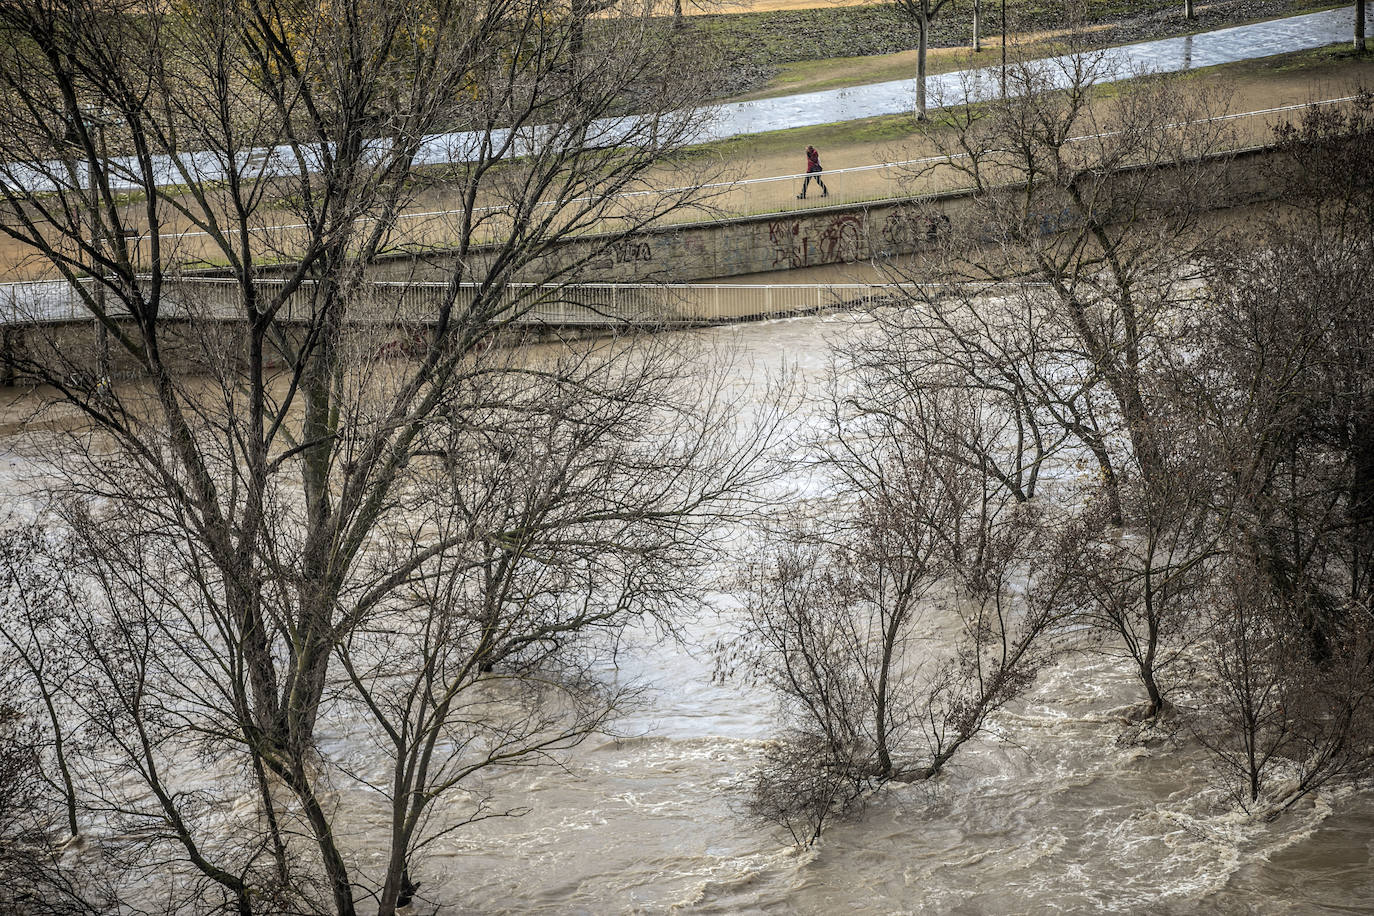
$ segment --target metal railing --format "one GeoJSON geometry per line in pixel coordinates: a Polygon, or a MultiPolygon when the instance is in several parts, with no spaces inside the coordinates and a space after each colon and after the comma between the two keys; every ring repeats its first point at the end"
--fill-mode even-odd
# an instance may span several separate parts
{"type": "MultiPolygon", "coordinates": [[[[464,284],[455,293],[454,308],[465,315],[478,310],[490,319],[534,324],[693,323],[796,314],[868,302],[893,294],[891,285],[587,284],[573,286],[507,285],[496,295],[484,293],[480,284],[464,284]]],[[[643,196],[699,194],[705,202],[672,215],[679,220],[790,212],[817,205],[850,205],[878,200],[901,199],[913,189],[902,187],[902,178],[959,158],[936,156],[842,168],[822,173],[829,194],[797,200],[805,174],[766,177],[685,188],[634,191],[620,196],[626,208],[636,207],[643,196]]],[[[63,280],[0,284],[0,325],[47,323],[90,319],[91,279],[72,285],[63,280]]],[[[432,320],[447,283],[369,283],[350,299],[349,316],[352,321],[404,322],[432,320]]],[[[241,290],[233,280],[182,279],[164,281],[164,315],[234,321],[242,316],[241,290]]],[[[438,210],[401,215],[402,236],[421,247],[441,248],[461,211],[438,210]]],[[[1169,124],[1162,129],[1259,117],[1273,118],[1311,107],[1345,104],[1358,97],[1348,96],[1169,124]]],[[[314,291],[306,286],[284,303],[282,315],[288,321],[308,320],[314,291]]],[[[481,208],[476,223],[497,237],[510,226],[500,208],[481,208]]],[[[278,251],[288,250],[290,233],[304,231],[305,226],[260,227],[252,231],[271,234],[278,251]]],[[[283,280],[256,280],[261,297],[272,299],[283,280]]],[[[1072,138],[1076,143],[1104,139],[1112,132],[1072,138]]],[[[205,233],[170,234],[164,239],[192,239],[205,233]]]]}
{"type": "MultiPolygon", "coordinates": [[[[848,206],[902,199],[944,191],[956,191],[964,187],[952,165],[966,153],[880,162],[827,170],[818,175],[827,192],[823,194],[816,177],[801,173],[657,189],[645,188],[604,197],[579,197],[537,205],[530,219],[539,220],[553,208],[584,212],[595,210],[609,222],[579,227],[578,232],[603,231],[615,218],[663,211],[653,223],[669,225],[791,213],[824,206],[848,206]],[[694,203],[676,208],[670,202],[691,199],[694,203]],[[912,187],[914,177],[920,175],[920,187],[912,187]]],[[[508,207],[486,206],[473,209],[470,229],[465,229],[467,211],[460,209],[436,209],[399,214],[392,249],[434,250],[450,247],[463,235],[476,243],[499,241],[510,234],[513,217],[508,207]]],[[[1250,131],[1270,131],[1287,114],[1314,106],[1344,105],[1358,98],[1354,95],[1165,124],[1160,130],[1251,120],[1254,124],[1250,131]]],[[[304,223],[252,228],[272,250],[284,253],[300,248],[309,229],[304,223]]],[[[204,232],[163,233],[164,245],[209,238],[204,232]]],[[[1115,137],[1116,131],[1071,137],[1069,143],[1086,143],[1115,137]]],[[[1242,143],[1218,153],[1248,148],[1253,144],[1242,143]]]]}
{"type": "MultiPolygon", "coordinates": [[[[424,324],[436,321],[442,308],[451,301],[454,315],[525,325],[592,326],[622,325],[661,326],[776,317],[873,304],[898,294],[900,284],[789,284],[785,285],[604,283],[557,285],[514,283],[495,289],[478,284],[376,282],[364,284],[349,297],[345,319],[351,323],[424,324]]],[[[232,281],[178,280],[171,296],[185,316],[230,320],[241,316],[240,291],[232,281]]],[[[313,289],[305,285],[284,301],[279,317],[287,322],[312,320],[316,303],[313,289]]],[[[266,300],[278,295],[281,281],[260,281],[255,292],[266,300]]]]}
{"type": "MultiPolygon", "coordinates": [[[[660,327],[791,316],[829,310],[873,306],[901,295],[907,284],[583,284],[559,286],[519,283],[493,289],[477,284],[374,282],[363,285],[346,298],[345,321],[351,324],[422,325],[436,321],[442,308],[451,300],[453,315],[521,325],[660,327]]],[[[56,324],[92,320],[87,304],[92,281],[81,281],[79,291],[64,281],[0,284],[0,325],[56,324]]],[[[235,280],[181,279],[163,281],[160,315],[164,320],[237,321],[245,318],[244,291],[235,280]]],[[[277,321],[304,322],[312,320],[319,305],[316,288],[306,283],[284,298],[277,315],[277,321]]],[[[282,294],[282,280],[256,280],[253,291],[261,304],[271,303],[282,294]]],[[[120,311],[111,299],[109,313],[118,318],[120,311]]]]}
{"type": "Polygon", "coordinates": [[[93,282],[90,278],[78,281],[77,288],[65,280],[32,281],[0,284],[0,325],[40,324],[66,322],[92,318],[91,313],[87,305],[93,282]]]}

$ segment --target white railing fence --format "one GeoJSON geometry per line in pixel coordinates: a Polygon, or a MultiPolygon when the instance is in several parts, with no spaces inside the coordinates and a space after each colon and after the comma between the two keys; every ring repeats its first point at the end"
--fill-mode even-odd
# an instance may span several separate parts
{"type": "MultiPolygon", "coordinates": [[[[646,188],[598,198],[582,197],[542,204],[579,213],[605,207],[608,218],[631,213],[663,213],[655,222],[666,225],[797,212],[817,207],[853,205],[898,199],[940,191],[957,191],[961,186],[952,166],[963,154],[870,163],[826,170],[818,176],[826,189],[824,196],[816,179],[806,188],[806,173],[759,177],[689,186],[646,188]],[[700,203],[678,207],[669,203],[689,198],[700,203]]],[[[508,207],[488,206],[473,209],[471,230],[465,229],[465,209],[435,209],[403,213],[397,219],[392,246],[397,249],[439,249],[452,245],[460,235],[469,233],[474,242],[498,241],[510,234],[511,218],[508,207]]],[[[1269,131],[1292,113],[1315,107],[1349,104],[1358,97],[1346,96],[1165,124],[1160,130],[1175,130],[1216,123],[1244,123],[1233,147],[1215,150],[1218,154],[1248,148],[1256,142],[1255,134],[1269,131]]],[[[302,224],[253,227],[271,250],[288,253],[304,242],[307,227],[302,224]]],[[[163,233],[160,240],[173,251],[208,237],[204,232],[163,233]]],[[[1069,143],[1086,144],[1116,137],[1116,131],[1071,137],[1069,143]]],[[[582,230],[595,231],[593,219],[582,230]]]]}
{"type": "MultiPolygon", "coordinates": [[[[436,321],[444,304],[451,301],[454,317],[527,325],[600,326],[622,325],[665,326],[787,316],[837,309],[872,306],[910,291],[907,284],[585,284],[552,286],[518,283],[491,290],[479,284],[375,282],[364,284],[345,299],[345,322],[352,324],[426,324],[436,321]]],[[[15,326],[92,320],[90,280],[76,290],[64,281],[0,284],[0,324],[15,326]]],[[[163,282],[160,315],[167,320],[236,321],[245,319],[245,291],[236,281],[198,278],[163,282]]],[[[287,323],[311,321],[319,304],[319,291],[311,284],[301,284],[283,300],[276,318],[287,323]]],[[[283,280],[260,280],[253,285],[259,304],[271,303],[281,295],[283,280]]],[[[121,313],[112,297],[106,310],[117,317],[121,313]]]]}

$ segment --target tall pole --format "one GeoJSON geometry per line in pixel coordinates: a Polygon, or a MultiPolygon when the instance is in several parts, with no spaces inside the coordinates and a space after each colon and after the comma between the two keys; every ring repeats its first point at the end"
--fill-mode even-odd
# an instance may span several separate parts
{"type": "MultiPolygon", "coordinates": [[[[104,319],[106,308],[106,293],[104,283],[104,272],[102,267],[102,275],[96,286],[95,295],[98,309],[102,317],[97,330],[97,371],[99,376],[97,384],[103,395],[110,384],[110,358],[108,332],[104,319]]],[[[102,116],[97,122],[97,131],[99,146],[100,165],[103,169],[108,161],[108,152],[106,142],[105,122],[102,116]]],[[[103,255],[104,251],[103,246],[97,245],[96,250],[98,256],[103,255]]],[[[105,235],[102,231],[100,241],[105,241],[105,235]]],[[[99,198],[98,193],[94,198],[98,206],[99,198]]],[[[100,220],[94,225],[99,226],[100,220]]]]}
{"type": "Polygon", "coordinates": [[[1001,95],[1005,99],[1007,92],[1006,78],[1007,56],[1007,31],[1006,0],[1001,0],[1001,11],[1000,15],[1001,27],[1001,62],[1000,81],[1001,95]]]}
{"type": "Polygon", "coordinates": [[[104,272],[102,264],[104,234],[101,229],[101,204],[97,169],[102,166],[108,159],[103,112],[83,108],[76,112],[86,130],[95,129],[96,137],[86,164],[90,201],[92,269],[93,296],[98,314],[95,323],[97,350],[96,381],[97,391],[103,395],[105,386],[109,386],[109,352],[108,331],[104,322],[106,299],[104,283],[104,272]]]}

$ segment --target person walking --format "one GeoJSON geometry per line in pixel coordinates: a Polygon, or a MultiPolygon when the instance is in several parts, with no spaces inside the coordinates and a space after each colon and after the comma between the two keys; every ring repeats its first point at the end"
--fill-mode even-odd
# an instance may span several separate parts
{"type": "Polygon", "coordinates": [[[797,195],[798,199],[805,199],[808,185],[814,179],[822,191],[822,197],[828,196],[828,190],[820,175],[823,170],[819,160],[819,155],[814,146],[809,145],[806,149],[807,166],[806,170],[807,174],[804,180],[801,193],[797,195]]]}

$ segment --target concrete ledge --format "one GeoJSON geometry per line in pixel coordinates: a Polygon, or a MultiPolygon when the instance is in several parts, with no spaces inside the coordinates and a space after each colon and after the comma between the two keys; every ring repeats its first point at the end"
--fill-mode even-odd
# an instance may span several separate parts
{"type": "MultiPolygon", "coordinates": [[[[973,192],[963,188],[920,196],[809,208],[805,211],[768,214],[670,226],[625,236],[614,234],[580,236],[555,244],[549,256],[530,265],[516,280],[533,281],[553,268],[569,269],[583,260],[588,262],[579,273],[581,282],[699,282],[750,274],[854,262],[920,251],[938,238],[942,225],[968,215],[973,192]]],[[[1263,186],[1263,164],[1274,151],[1266,146],[1209,156],[1212,166],[1223,171],[1222,197],[1207,204],[1214,209],[1272,199],[1273,193],[1263,186]]],[[[373,280],[447,280],[455,267],[450,253],[438,251],[421,254],[399,252],[380,259],[371,270],[373,280]]],[[[478,246],[469,250],[469,267],[480,275],[495,246],[478,246]]],[[[1061,211],[1042,213],[1045,232],[1055,229],[1061,211]]],[[[1160,167],[1139,165],[1112,174],[1124,176],[1160,167]]]]}

